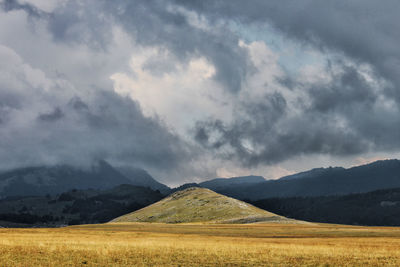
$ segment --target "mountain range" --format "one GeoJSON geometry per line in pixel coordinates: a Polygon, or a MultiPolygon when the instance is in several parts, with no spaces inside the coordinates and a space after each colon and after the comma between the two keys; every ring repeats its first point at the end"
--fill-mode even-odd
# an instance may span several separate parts
{"type": "Polygon", "coordinates": [[[102,160],[97,162],[87,169],[79,168],[67,165],[49,166],[31,167],[23,168],[7,171],[0,173],[0,197],[15,196],[40,196],[48,194],[57,194],[74,189],[108,189],[123,184],[128,184],[147,187],[167,194],[170,188],[158,182],[143,169],[128,167],[115,168],[106,161],[102,160]]]}
{"type": "Polygon", "coordinates": [[[0,226],[2,221],[21,223],[26,222],[64,224],[102,222],[147,206],[173,193],[193,187],[207,188],[220,194],[244,201],[280,215],[295,219],[325,222],[376,225],[400,225],[396,218],[400,216],[400,160],[385,160],[346,169],[339,167],[319,168],[283,177],[277,180],[266,180],[260,176],[249,176],[226,178],[217,178],[197,184],[196,183],[184,184],[176,188],[171,188],[157,181],[143,169],[128,167],[114,167],[105,161],[99,161],[90,168],[82,169],[66,165],[21,168],[0,173],[0,226]],[[372,217],[371,214],[380,214],[372,217]]]}
{"type": "Polygon", "coordinates": [[[389,160],[377,161],[369,164],[346,169],[341,167],[318,168],[273,180],[266,180],[261,176],[249,176],[226,178],[215,178],[198,184],[194,183],[185,184],[173,189],[157,181],[143,169],[131,167],[114,167],[105,161],[101,160],[88,169],[81,169],[66,165],[39,167],[30,167],[12,170],[0,174],[0,197],[57,194],[74,189],[108,189],[121,184],[127,184],[148,187],[154,190],[158,190],[165,195],[190,187],[203,187],[225,195],[244,200],[256,200],[275,197],[319,196],[342,195],[367,192],[381,189],[400,188],[400,160],[389,160]]]}
{"type": "Polygon", "coordinates": [[[197,184],[201,187],[207,188],[215,191],[222,190],[227,187],[238,187],[255,184],[261,183],[266,181],[264,177],[260,176],[241,176],[243,177],[222,178],[217,178],[197,184]]]}
{"type": "MultiPolygon", "coordinates": [[[[368,192],[376,190],[394,188],[400,188],[400,160],[384,160],[374,162],[369,164],[346,169],[339,167],[320,168],[280,178],[276,180],[263,180],[259,178],[254,179],[254,175],[247,183],[239,183],[231,182],[237,178],[225,179],[223,180],[219,179],[197,184],[197,186],[208,188],[222,194],[239,199],[246,200],[256,200],[275,197],[297,197],[341,195],[368,192]]],[[[193,183],[189,186],[195,186],[193,183]]]]}

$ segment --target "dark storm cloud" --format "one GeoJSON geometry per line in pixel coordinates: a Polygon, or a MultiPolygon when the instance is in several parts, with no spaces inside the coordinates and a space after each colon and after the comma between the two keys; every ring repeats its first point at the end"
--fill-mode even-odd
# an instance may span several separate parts
{"type": "Polygon", "coordinates": [[[23,10],[27,12],[30,16],[39,17],[45,14],[39,10],[35,7],[29,4],[20,4],[18,1],[14,0],[3,0],[5,1],[0,3],[0,7],[4,9],[6,11],[19,10],[23,10]]]}
{"type": "Polygon", "coordinates": [[[343,114],[350,113],[355,106],[360,105],[368,109],[373,109],[373,105],[378,97],[377,93],[374,90],[358,72],[354,67],[344,66],[340,66],[344,72],[339,75],[332,75],[332,82],[325,84],[314,83],[310,88],[305,88],[308,90],[312,100],[312,106],[310,107],[310,111],[320,112],[324,113],[329,112],[345,113],[343,114]]]}
{"type": "Polygon", "coordinates": [[[238,45],[239,40],[238,37],[226,31],[225,27],[214,26],[208,30],[195,27],[189,23],[188,18],[182,14],[176,11],[176,7],[167,8],[173,3],[171,1],[155,0],[149,1],[138,1],[134,2],[126,1],[120,1],[106,2],[106,9],[112,12],[116,17],[128,31],[136,36],[138,42],[144,45],[160,45],[164,46],[170,50],[178,57],[182,59],[189,59],[194,56],[204,56],[216,66],[216,79],[222,83],[228,91],[234,92],[238,92],[241,88],[244,77],[251,67],[246,51],[238,45]]]}
{"type": "Polygon", "coordinates": [[[78,1],[72,0],[66,3],[62,8],[55,9],[47,18],[49,31],[51,32],[55,41],[69,43],[84,43],[90,46],[91,49],[99,50],[107,50],[111,40],[113,23],[112,20],[112,16],[99,8],[101,8],[100,1],[88,1],[85,5],[78,1]]]}
{"type": "Polygon", "coordinates": [[[76,135],[79,146],[88,147],[101,158],[110,159],[121,163],[125,163],[135,162],[141,164],[153,164],[160,168],[165,168],[169,167],[174,168],[178,167],[184,157],[190,157],[189,152],[186,146],[178,137],[173,135],[164,127],[162,122],[144,117],[138,105],[130,99],[122,97],[114,93],[106,91],[99,91],[91,101],[91,105],[83,105],[83,100],[77,101],[75,97],[73,108],[70,112],[72,116],[76,115],[75,120],[77,120],[81,126],[85,126],[88,136],[84,135],[82,136],[76,135]]]}
{"type": "MultiPolygon", "coordinates": [[[[138,105],[130,99],[121,97],[114,93],[100,90],[96,92],[92,98],[87,100],[91,104],[86,104],[76,97],[59,107],[47,113],[38,113],[36,121],[31,122],[29,131],[20,130],[17,134],[12,135],[13,127],[4,127],[0,129],[0,135],[3,141],[8,140],[1,145],[6,149],[7,154],[0,154],[3,168],[9,166],[17,166],[22,163],[31,165],[67,163],[84,166],[90,165],[94,159],[105,159],[118,164],[130,164],[162,168],[176,168],[183,162],[191,157],[189,147],[176,136],[172,134],[164,127],[162,122],[144,117],[138,105]],[[61,119],[63,123],[53,123],[61,119]],[[21,150],[27,152],[21,154],[21,150]]],[[[18,112],[9,114],[11,122],[17,119],[18,112]]]]}
{"type": "Polygon", "coordinates": [[[72,105],[73,109],[74,109],[78,111],[89,110],[89,108],[87,104],[78,97],[74,97],[74,99],[73,97],[69,103],[71,107],[72,105]]]}
{"type": "MultiPolygon", "coordinates": [[[[215,79],[221,83],[227,90],[234,93],[241,90],[243,79],[252,67],[245,49],[239,46],[239,38],[231,32],[227,31],[226,27],[213,25],[210,29],[204,29],[194,26],[189,22],[187,17],[177,10],[171,1],[165,0],[135,1],[90,1],[82,2],[71,0],[61,7],[56,9],[51,13],[41,16],[47,21],[49,29],[55,41],[59,42],[88,44],[91,48],[104,50],[113,49],[108,46],[112,35],[112,26],[116,23],[124,27],[137,43],[146,46],[158,46],[167,48],[180,60],[187,62],[194,57],[202,56],[214,64],[216,68],[215,79]]],[[[14,4],[20,8],[20,4],[14,4]]]]}
{"type": "Polygon", "coordinates": [[[400,8],[400,2],[393,0],[381,2],[370,0],[331,1],[325,2],[312,0],[296,1],[285,0],[281,1],[268,1],[256,0],[248,2],[236,0],[230,1],[213,0],[199,1],[176,0],[176,2],[196,11],[207,15],[214,19],[223,18],[248,23],[270,23],[289,37],[325,50],[332,50],[345,54],[353,59],[371,64],[380,75],[394,83],[396,88],[391,92],[395,95],[399,96],[400,74],[400,51],[397,46],[400,41],[400,18],[397,13],[400,8]]]}
{"type": "MultiPolygon", "coordinates": [[[[70,164],[85,167],[90,166],[94,160],[105,159],[116,165],[131,165],[143,167],[149,170],[164,170],[165,177],[173,170],[185,168],[185,164],[195,155],[191,147],[164,125],[163,121],[156,118],[149,118],[144,116],[138,103],[129,98],[121,96],[109,89],[97,88],[81,88],[77,90],[65,80],[50,80],[39,70],[33,68],[27,64],[11,49],[0,45],[0,138],[1,142],[0,159],[0,170],[18,167],[37,165],[70,164]]],[[[171,177],[170,181],[181,178],[171,177]]]]}
{"type": "MultiPolygon", "coordinates": [[[[183,0],[111,1],[69,1],[50,12],[43,12],[33,5],[7,0],[0,5],[5,12],[23,11],[47,26],[51,41],[65,48],[74,49],[81,45],[104,54],[112,52],[113,26],[122,27],[138,46],[166,49],[172,54],[170,62],[151,57],[142,67],[156,75],[175,71],[174,62],[187,64],[192,58],[204,57],[216,68],[215,78],[232,96],[239,95],[251,73],[259,71],[252,64],[247,49],[239,45],[240,33],[234,33],[228,25],[233,22],[242,26],[244,32],[249,25],[271,25],[291,41],[343,60],[328,64],[324,70],[329,76],[326,81],[309,82],[288,74],[276,77],[276,81],[296,99],[277,89],[272,94],[267,84],[268,93],[257,99],[239,99],[234,107],[232,123],[216,119],[196,122],[194,139],[200,144],[222,158],[241,161],[246,166],[275,163],[300,155],[325,154],[341,156],[358,154],[370,151],[392,151],[400,149],[400,119],[398,115],[400,96],[400,36],[398,12],[400,5],[398,1],[296,1],[183,0]],[[375,81],[371,81],[361,73],[358,67],[366,64],[372,68],[367,72],[375,81]],[[198,25],[190,19],[191,11],[198,20],[205,18],[207,25],[198,25]]],[[[26,73],[13,73],[19,84],[0,84],[0,137],[8,142],[1,145],[7,155],[0,154],[0,162],[5,166],[20,162],[25,164],[41,162],[82,161],[94,158],[103,158],[122,163],[136,162],[168,169],[181,167],[193,158],[197,152],[173,133],[160,120],[144,117],[138,103],[109,91],[90,88],[92,81],[71,81],[78,89],[73,93],[59,85],[49,91],[39,93],[34,81],[25,81],[26,73]],[[23,115],[33,115],[30,120],[23,115]]],[[[84,73],[81,78],[107,80],[110,74],[99,65],[87,64],[93,73],[84,73]]],[[[75,67],[74,58],[64,63],[75,67]]],[[[126,62],[131,57],[127,50],[126,62]]]]}
{"type": "Polygon", "coordinates": [[[62,111],[59,107],[56,107],[53,111],[46,113],[41,114],[38,116],[38,120],[46,122],[53,122],[58,120],[64,117],[64,113],[62,111]]]}
{"type": "Polygon", "coordinates": [[[379,96],[374,89],[353,67],[343,67],[344,72],[339,75],[334,75],[332,81],[328,83],[315,83],[308,85],[291,83],[292,87],[307,94],[307,100],[300,97],[295,105],[297,111],[290,111],[284,97],[278,93],[268,95],[257,101],[242,101],[233,123],[225,123],[219,120],[198,122],[195,128],[195,139],[205,147],[215,151],[219,155],[228,159],[234,159],[240,161],[246,166],[255,166],[261,164],[271,164],[302,155],[325,154],[337,156],[355,155],[374,150],[392,151],[400,148],[400,119],[396,112],[386,109],[378,104],[379,96]]]}
{"type": "MultiPolygon", "coordinates": [[[[272,115],[270,110],[255,109],[244,109],[231,124],[210,121],[197,123],[197,140],[205,146],[223,148],[218,152],[239,159],[246,164],[271,163],[303,154],[353,155],[369,151],[391,151],[400,149],[400,119],[398,115],[400,88],[400,51],[398,47],[400,40],[400,20],[397,12],[400,8],[400,3],[396,1],[377,2],[373,1],[287,1],[195,1],[175,0],[180,4],[215,21],[223,19],[241,23],[245,25],[253,24],[262,25],[266,23],[272,25],[289,39],[338,57],[343,56],[358,66],[368,64],[372,68],[368,75],[386,82],[374,84],[366,80],[355,66],[336,62],[334,67],[341,69],[340,73],[329,72],[331,81],[309,83],[297,80],[289,76],[276,78],[279,84],[291,90],[299,90],[306,97],[298,97],[296,112],[283,115],[279,113],[272,115]],[[254,149],[244,146],[245,142],[251,143],[254,149]],[[218,136],[210,142],[210,136],[218,136]]],[[[244,105],[257,107],[259,103],[252,101],[244,105]]]]}

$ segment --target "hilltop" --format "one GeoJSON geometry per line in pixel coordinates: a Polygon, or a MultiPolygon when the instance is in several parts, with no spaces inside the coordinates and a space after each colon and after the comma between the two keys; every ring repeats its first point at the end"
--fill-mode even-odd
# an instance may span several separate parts
{"type": "Polygon", "coordinates": [[[202,188],[192,187],[181,191],[176,192],[158,202],[139,210],[114,219],[112,222],[147,222],[170,223],[212,222],[215,223],[237,223],[270,222],[297,222],[272,213],[271,213],[244,202],[218,194],[208,189],[202,188]]]}

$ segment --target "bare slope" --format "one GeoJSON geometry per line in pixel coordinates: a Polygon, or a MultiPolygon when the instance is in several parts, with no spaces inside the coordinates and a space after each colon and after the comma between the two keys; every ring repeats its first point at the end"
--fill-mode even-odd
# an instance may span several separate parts
{"type": "Polygon", "coordinates": [[[114,219],[112,222],[148,222],[171,223],[210,222],[219,223],[239,223],[266,222],[296,222],[294,221],[263,210],[241,201],[221,195],[205,188],[193,188],[195,187],[176,192],[160,201],[149,206],[139,210],[114,219]]]}

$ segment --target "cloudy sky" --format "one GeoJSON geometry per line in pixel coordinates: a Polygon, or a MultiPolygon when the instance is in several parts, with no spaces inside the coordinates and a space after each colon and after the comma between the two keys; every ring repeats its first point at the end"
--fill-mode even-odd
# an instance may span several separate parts
{"type": "Polygon", "coordinates": [[[400,2],[396,0],[379,1],[365,0],[327,1],[198,0],[0,0],[0,169],[47,164],[68,164],[87,166],[97,159],[105,159],[116,165],[130,165],[144,168],[161,181],[171,185],[217,177],[257,174],[271,179],[315,167],[358,165],[378,159],[399,157],[400,148],[400,16],[400,2]]]}

